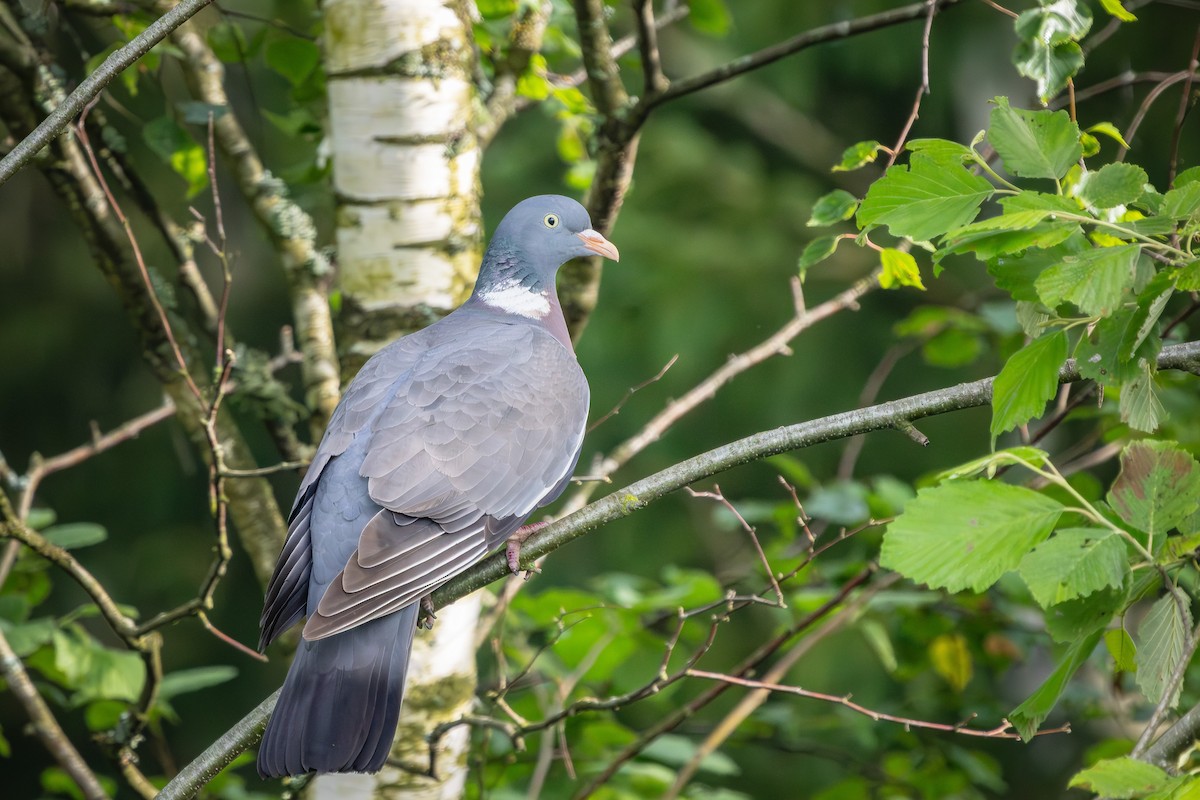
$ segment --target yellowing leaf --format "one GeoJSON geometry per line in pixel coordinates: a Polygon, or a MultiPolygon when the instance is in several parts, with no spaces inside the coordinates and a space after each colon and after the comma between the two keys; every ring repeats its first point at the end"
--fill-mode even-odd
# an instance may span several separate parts
{"type": "Polygon", "coordinates": [[[956,691],[961,693],[973,676],[973,664],[966,638],[959,633],[941,635],[935,638],[930,646],[930,656],[935,672],[944,679],[956,691]]]}
{"type": "Polygon", "coordinates": [[[909,253],[893,248],[884,248],[880,254],[881,258],[882,270],[879,280],[881,288],[887,289],[899,286],[910,286],[924,290],[925,288],[921,280],[919,269],[914,257],[909,253]]]}

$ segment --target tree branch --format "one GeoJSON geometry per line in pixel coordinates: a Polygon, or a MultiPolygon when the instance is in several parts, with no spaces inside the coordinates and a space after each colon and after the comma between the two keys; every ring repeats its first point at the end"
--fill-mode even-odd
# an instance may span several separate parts
{"type": "MultiPolygon", "coordinates": [[[[522,547],[521,556],[523,566],[606,523],[622,518],[697,480],[769,456],[859,434],[894,428],[900,423],[989,404],[994,378],[988,378],[756,434],[693,457],[645,478],[537,531],[522,547]]],[[[277,699],[278,691],[266,699],[173,779],[160,795],[160,800],[181,800],[192,796],[239,753],[257,742],[277,699]]],[[[503,550],[452,579],[433,594],[434,607],[441,607],[510,574],[503,550]]],[[[1200,376],[1200,341],[1164,346],[1158,357],[1159,370],[1182,370],[1200,376]]],[[[1060,369],[1059,380],[1064,383],[1082,380],[1073,359],[1060,369]]]]}
{"type": "Polygon", "coordinates": [[[34,157],[41,149],[52,142],[70,123],[105,87],[109,82],[144,55],[169,34],[214,0],[185,0],[149,26],[127,44],[113,53],[45,118],[41,123],[0,161],[0,186],[34,157]]]}
{"type": "Polygon", "coordinates": [[[646,96],[632,112],[633,125],[640,126],[651,111],[663,104],[760,68],[812,46],[842,39],[917,19],[960,3],[962,0],[924,0],[912,4],[880,13],[814,28],[783,42],[735,59],[707,72],[673,82],[663,93],[646,96]]]}
{"type": "Polygon", "coordinates": [[[94,774],[58,724],[56,719],[32,682],[21,661],[11,647],[0,628],[0,673],[29,716],[34,731],[47,749],[63,769],[78,786],[86,800],[107,800],[108,796],[94,774]]]}

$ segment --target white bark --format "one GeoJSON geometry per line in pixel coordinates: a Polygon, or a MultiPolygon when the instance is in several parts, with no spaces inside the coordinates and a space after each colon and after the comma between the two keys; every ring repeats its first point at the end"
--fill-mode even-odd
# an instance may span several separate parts
{"type": "Polygon", "coordinates": [[[469,24],[457,13],[455,0],[331,0],[325,4],[326,26],[325,42],[335,189],[339,200],[337,238],[345,333],[342,337],[344,361],[353,368],[383,344],[448,312],[468,294],[478,264],[480,228],[478,207],[480,152],[472,128],[475,89],[471,80],[472,51],[469,24]]]}
{"type": "MultiPolygon", "coordinates": [[[[347,375],[380,346],[447,313],[468,295],[480,258],[479,180],[480,152],[472,127],[476,101],[470,24],[459,0],[326,0],[324,45],[335,190],[337,194],[338,287],[343,297],[338,339],[347,375]]],[[[481,604],[478,595],[441,611],[432,632],[417,634],[393,757],[407,764],[428,764],[427,733],[440,722],[468,713],[475,694],[474,638],[481,604]]],[[[377,776],[325,776],[313,782],[308,798],[459,798],[464,793],[469,728],[458,727],[440,743],[437,781],[388,767],[377,776]]]]}

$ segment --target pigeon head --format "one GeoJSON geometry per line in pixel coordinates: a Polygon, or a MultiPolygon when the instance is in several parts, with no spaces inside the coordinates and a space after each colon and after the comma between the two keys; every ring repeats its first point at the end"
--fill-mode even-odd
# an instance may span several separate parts
{"type": "Polygon", "coordinates": [[[575,200],[559,195],[542,195],[526,199],[511,209],[498,226],[484,256],[475,288],[475,296],[486,305],[523,316],[540,318],[549,313],[554,298],[555,276],[560,266],[570,259],[598,255],[619,261],[618,249],[592,227],[587,210],[575,200]]]}

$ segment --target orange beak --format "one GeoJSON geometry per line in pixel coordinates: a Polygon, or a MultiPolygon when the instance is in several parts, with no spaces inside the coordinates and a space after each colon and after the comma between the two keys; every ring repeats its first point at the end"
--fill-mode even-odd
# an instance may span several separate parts
{"type": "Polygon", "coordinates": [[[589,228],[576,234],[583,242],[586,249],[592,252],[615,261],[619,261],[619,252],[617,248],[602,235],[596,231],[589,228]]]}

